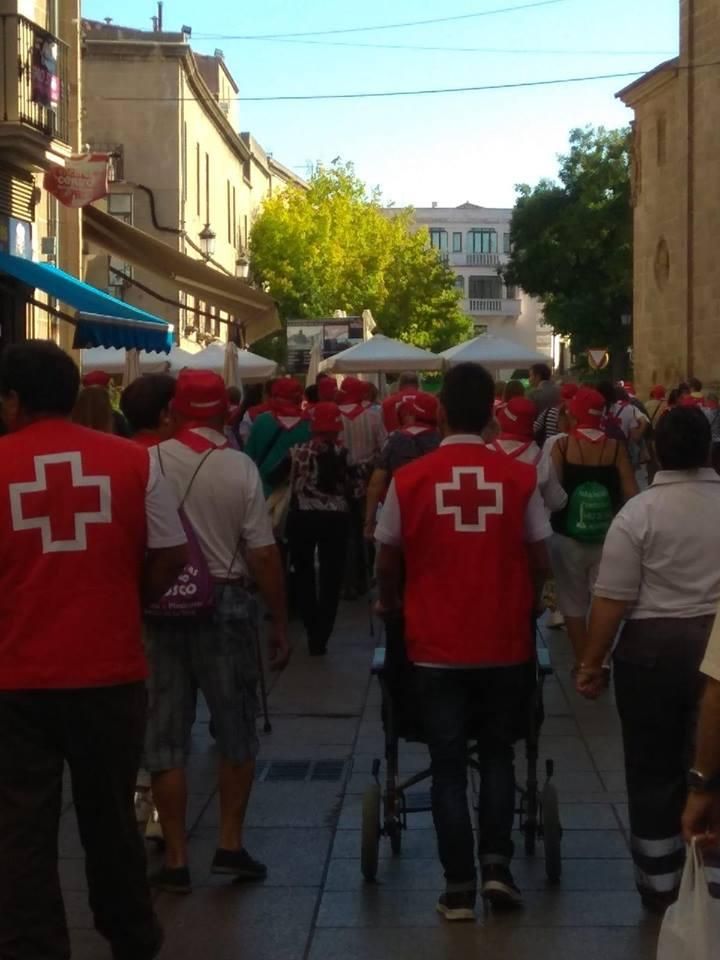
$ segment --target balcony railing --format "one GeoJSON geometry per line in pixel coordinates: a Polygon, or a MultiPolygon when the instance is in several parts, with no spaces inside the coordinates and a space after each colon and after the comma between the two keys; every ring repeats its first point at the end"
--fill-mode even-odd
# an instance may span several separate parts
{"type": "Polygon", "coordinates": [[[520,300],[510,299],[480,299],[472,298],[464,301],[465,311],[471,315],[492,315],[516,318],[520,315],[521,309],[521,304],[520,300]]]}
{"type": "Polygon", "coordinates": [[[468,253],[466,256],[466,266],[473,266],[496,267],[500,265],[501,261],[499,254],[495,253],[468,253]]]}
{"type": "Polygon", "coordinates": [[[2,14],[0,18],[0,88],[2,92],[2,121],[8,123],[16,122],[29,126],[51,139],[69,143],[68,76],[69,50],[67,45],[24,17],[14,14],[2,14]]]}

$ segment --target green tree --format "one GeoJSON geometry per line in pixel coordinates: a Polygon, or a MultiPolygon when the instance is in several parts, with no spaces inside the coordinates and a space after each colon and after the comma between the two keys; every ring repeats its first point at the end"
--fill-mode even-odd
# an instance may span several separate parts
{"type": "Polygon", "coordinates": [[[390,217],[383,213],[379,191],[369,192],[349,164],[316,169],[306,191],[292,187],[266,200],[250,234],[253,279],[264,284],[278,303],[282,319],[330,316],[339,308],[354,316],[371,309],[379,331],[437,351],[469,337],[473,326],[460,310],[452,272],[429,247],[426,230],[414,230],[412,210],[402,210],[390,217]]]}
{"type": "Polygon", "coordinates": [[[570,336],[577,352],[593,347],[609,347],[616,374],[624,372],[631,332],[621,319],[632,310],[632,214],[630,198],[630,130],[607,130],[601,127],[572,130],[568,155],[561,157],[558,181],[542,180],[534,188],[520,184],[511,226],[512,251],[506,281],[520,285],[526,292],[544,301],[546,321],[559,333],[570,336]]]}

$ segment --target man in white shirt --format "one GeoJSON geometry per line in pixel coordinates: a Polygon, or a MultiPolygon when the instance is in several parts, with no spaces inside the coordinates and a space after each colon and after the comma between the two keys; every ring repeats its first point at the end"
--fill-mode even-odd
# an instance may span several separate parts
{"type": "Polygon", "coordinates": [[[245,454],[229,449],[223,430],[228,401],[222,379],[212,373],[189,371],[179,377],[172,408],[176,427],[174,438],[157,446],[158,462],[174,490],[195,533],[215,585],[216,606],[210,619],[188,618],[156,623],[148,642],[152,671],[149,689],[149,716],[145,764],[152,774],[152,789],[165,839],[165,865],[151,880],[157,888],[176,893],[191,892],[185,835],[186,789],[185,769],[198,689],[204,693],[215,727],[219,753],[220,837],[211,872],[230,875],[239,880],[263,880],[267,870],[242,847],[243,823],[252,785],[258,745],[256,729],[258,668],[256,591],[260,593],[272,617],[272,665],[279,668],[287,661],[286,610],[283,573],[257,468],[245,454]]]}
{"type": "Polygon", "coordinates": [[[592,699],[600,694],[608,672],[602,670],[621,624],[626,621],[614,652],[615,694],[623,731],[633,853],[638,888],[645,908],[660,913],[677,897],[685,854],[681,833],[681,817],[687,794],[688,745],[692,742],[697,706],[701,692],[700,669],[720,596],[720,568],[714,560],[720,553],[720,478],[709,466],[710,428],[700,409],[676,407],[660,420],[655,438],[661,468],[651,488],[630,500],[616,517],[606,539],[591,612],[588,642],[576,675],[579,692],[592,699]]]}

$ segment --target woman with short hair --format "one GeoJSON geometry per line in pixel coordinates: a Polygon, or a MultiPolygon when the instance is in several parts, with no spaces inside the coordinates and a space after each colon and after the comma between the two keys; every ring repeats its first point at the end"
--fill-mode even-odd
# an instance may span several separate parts
{"type": "Polygon", "coordinates": [[[604,666],[621,625],[622,630],[613,654],[616,698],[623,733],[633,855],[638,889],[646,909],[660,913],[677,897],[685,854],[680,819],[687,796],[687,773],[701,684],[700,669],[720,597],[720,522],[720,478],[709,466],[711,429],[701,409],[680,406],[664,415],[657,426],[656,445],[660,468],[651,487],[624,505],[607,535],[594,593],[588,641],[576,674],[578,690],[592,700],[604,690],[608,673],[604,666]]]}

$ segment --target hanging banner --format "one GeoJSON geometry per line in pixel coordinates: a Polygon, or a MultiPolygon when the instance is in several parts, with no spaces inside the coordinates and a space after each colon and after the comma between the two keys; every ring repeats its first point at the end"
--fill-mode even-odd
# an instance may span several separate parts
{"type": "Polygon", "coordinates": [[[33,102],[52,110],[56,110],[60,100],[60,79],[58,75],[58,44],[54,37],[36,28],[31,55],[31,98],[33,102]]]}
{"type": "Polygon", "coordinates": [[[108,195],[109,153],[89,153],[80,155],[73,155],[66,163],[65,167],[53,166],[46,171],[44,177],[44,189],[59,200],[65,206],[75,208],[83,207],[108,195]]]}
{"type": "Polygon", "coordinates": [[[609,363],[609,354],[606,348],[601,348],[597,349],[589,349],[587,352],[589,364],[592,369],[599,370],[605,369],[609,363]]]}

